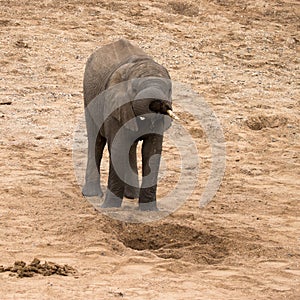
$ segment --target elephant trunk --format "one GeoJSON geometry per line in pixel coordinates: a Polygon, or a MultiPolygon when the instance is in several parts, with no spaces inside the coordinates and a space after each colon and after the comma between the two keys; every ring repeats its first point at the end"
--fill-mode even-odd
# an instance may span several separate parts
{"type": "Polygon", "coordinates": [[[163,114],[165,115],[169,115],[172,119],[177,120],[179,120],[178,116],[173,112],[171,106],[169,102],[160,100],[154,100],[150,102],[149,109],[154,112],[163,114]]]}
{"type": "Polygon", "coordinates": [[[171,93],[170,85],[167,84],[161,79],[156,80],[152,79],[147,81],[147,86],[144,82],[143,87],[136,95],[132,104],[133,110],[136,116],[140,116],[146,114],[156,113],[169,116],[173,119],[178,120],[179,118],[174,114],[172,110],[171,93]]]}

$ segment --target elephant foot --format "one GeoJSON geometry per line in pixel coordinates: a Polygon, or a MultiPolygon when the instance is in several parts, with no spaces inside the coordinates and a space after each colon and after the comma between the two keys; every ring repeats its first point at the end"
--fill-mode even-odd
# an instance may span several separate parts
{"type": "Polygon", "coordinates": [[[103,195],[103,193],[101,189],[100,184],[99,182],[90,182],[85,184],[82,190],[82,194],[87,197],[94,197],[92,196],[102,197],[103,195]]]}
{"type": "Polygon", "coordinates": [[[122,201],[114,199],[115,200],[105,200],[101,206],[101,208],[120,208],[122,204],[122,201]]]}
{"type": "Polygon", "coordinates": [[[144,211],[159,211],[159,209],[157,207],[156,201],[152,201],[154,202],[140,203],[139,204],[139,210],[144,211]]]}
{"type": "Polygon", "coordinates": [[[101,206],[101,208],[117,208],[121,207],[122,203],[122,199],[116,196],[111,192],[108,190],[106,194],[105,200],[101,206]]]}
{"type": "Polygon", "coordinates": [[[124,196],[129,199],[135,199],[139,197],[139,188],[134,187],[130,186],[125,186],[124,196]]]}

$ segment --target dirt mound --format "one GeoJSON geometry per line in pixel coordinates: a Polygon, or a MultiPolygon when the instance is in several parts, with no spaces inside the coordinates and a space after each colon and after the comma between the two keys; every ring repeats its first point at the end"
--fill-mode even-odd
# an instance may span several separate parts
{"type": "Polygon", "coordinates": [[[271,116],[265,115],[260,115],[256,116],[252,116],[247,119],[245,123],[252,130],[260,130],[266,128],[274,128],[283,126],[287,124],[288,120],[286,117],[277,115],[269,115],[271,116]]]}
{"type": "Polygon", "coordinates": [[[184,1],[169,1],[167,7],[167,8],[171,8],[171,12],[178,14],[185,15],[183,16],[193,17],[198,15],[199,13],[199,8],[194,4],[190,2],[184,1]]]}
{"type": "Polygon", "coordinates": [[[40,260],[36,258],[28,265],[23,261],[16,261],[12,267],[6,267],[0,266],[0,272],[10,272],[13,277],[15,273],[19,278],[28,277],[32,277],[37,274],[43,275],[44,276],[59,275],[64,276],[73,275],[77,274],[77,271],[72,267],[68,265],[63,265],[63,266],[53,262],[47,262],[47,261],[43,264],[41,264],[40,260]]]}

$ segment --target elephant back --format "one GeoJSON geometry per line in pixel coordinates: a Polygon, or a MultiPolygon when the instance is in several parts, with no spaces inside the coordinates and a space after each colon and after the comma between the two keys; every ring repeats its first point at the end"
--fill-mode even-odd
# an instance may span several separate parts
{"type": "Polygon", "coordinates": [[[122,65],[134,59],[141,58],[150,58],[143,50],[132,44],[128,41],[124,39],[122,39],[112,43],[104,46],[95,51],[89,58],[86,65],[84,76],[83,89],[84,87],[84,101],[85,107],[98,95],[105,89],[108,80],[113,72],[119,68],[122,65]]]}

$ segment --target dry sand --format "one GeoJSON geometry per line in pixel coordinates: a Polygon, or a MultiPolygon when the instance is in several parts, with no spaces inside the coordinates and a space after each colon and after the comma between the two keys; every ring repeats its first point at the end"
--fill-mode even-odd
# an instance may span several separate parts
{"type": "MultiPolygon", "coordinates": [[[[0,57],[0,126],[1,130],[0,149],[1,190],[0,197],[0,265],[11,266],[16,261],[31,262],[35,257],[77,269],[77,275],[19,278],[8,272],[0,273],[0,299],[258,299],[300,299],[299,149],[299,42],[299,2],[284,0],[224,1],[220,0],[204,1],[93,1],[48,1],[2,0],[1,4],[0,21],[1,48],[0,57]],[[208,174],[210,162],[206,136],[191,116],[187,116],[187,127],[197,144],[202,161],[203,174],[191,196],[179,210],[162,220],[146,224],[128,224],[109,218],[96,211],[82,195],[73,169],[72,152],[74,131],[83,112],[82,87],[83,70],[87,57],[98,47],[123,37],[142,47],[159,62],[168,68],[173,80],[191,85],[209,104],[220,120],[226,139],[226,172],[221,186],[213,201],[204,210],[197,207],[208,174]]],[[[167,180],[160,183],[159,196],[163,195],[169,187],[167,180]]],[[[173,158],[170,148],[165,154],[166,160],[173,158]]]]}

